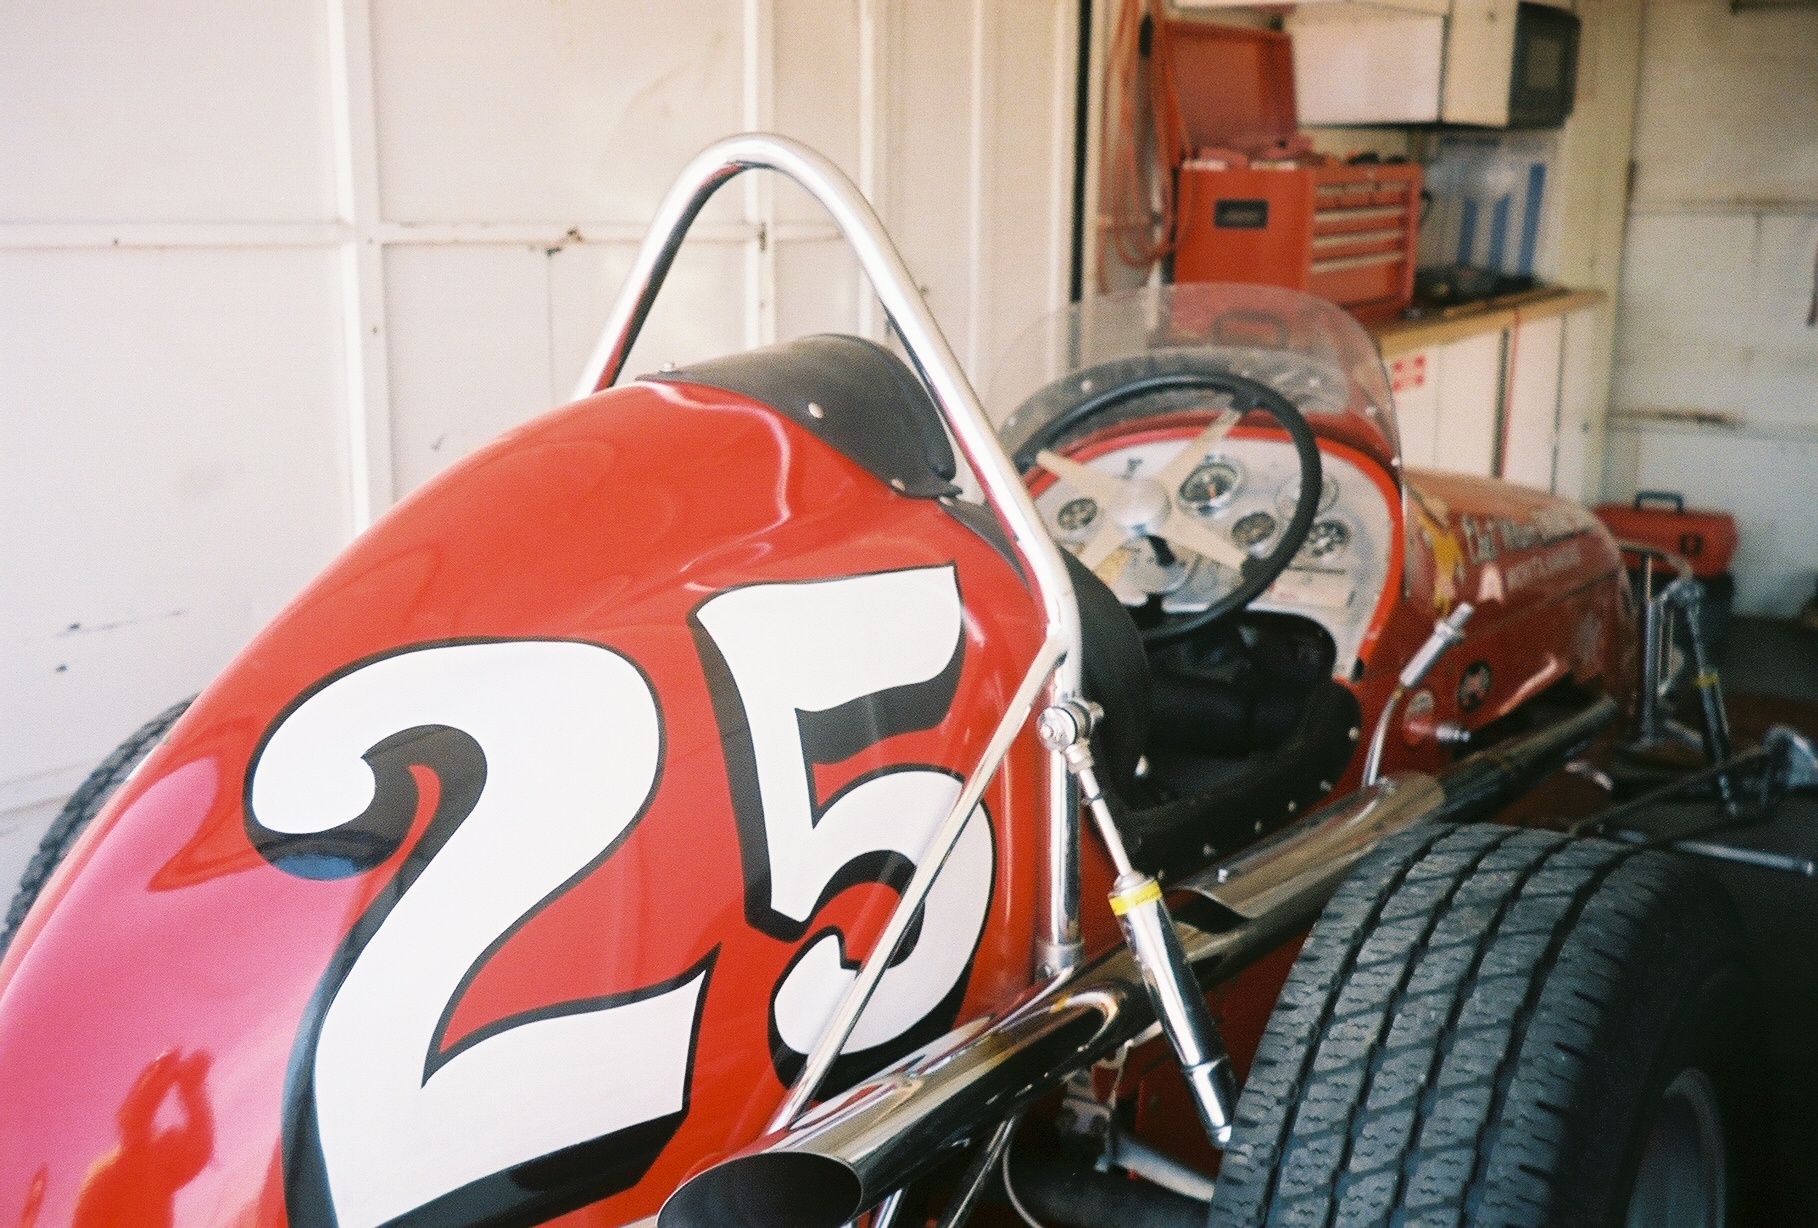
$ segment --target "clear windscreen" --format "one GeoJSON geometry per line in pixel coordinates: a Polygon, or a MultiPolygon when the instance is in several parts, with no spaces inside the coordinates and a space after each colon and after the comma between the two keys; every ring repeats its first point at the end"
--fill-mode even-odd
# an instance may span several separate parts
{"type": "MultiPolygon", "coordinates": [[[[1017,340],[999,364],[988,387],[987,411],[1013,457],[1035,438],[1052,439],[1056,416],[1079,403],[1083,382],[1137,381],[1146,369],[1177,370],[1184,363],[1201,370],[1222,371],[1266,385],[1293,403],[1320,434],[1364,451],[1399,482],[1399,443],[1391,392],[1376,346],[1354,319],[1330,303],[1301,292],[1269,286],[1197,283],[1153,287],[1088,299],[1038,321],[1017,340]]],[[[1145,396],[1149,409],[1193,409],[1206,395],[1180,389],[1158,394],[1178,402],[1159,405],[1145,396]]]]}

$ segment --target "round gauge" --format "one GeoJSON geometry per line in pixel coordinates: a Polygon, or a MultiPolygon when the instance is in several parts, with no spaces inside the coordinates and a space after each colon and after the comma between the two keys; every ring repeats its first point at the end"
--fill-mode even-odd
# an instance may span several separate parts
{"type": "Polygon", "coordinates": [[[1224,457],[1204,461],[1180,485],[1178,494],[1182,502],[1195,511],[1203,511],[1223,503],[1240,486],[1242,475],[1236,464],[1224,457]]]}
{"type": "Polygon", "coordinates": [[[1087,496],[1070,500],[1061,506],[1056,514],[1057,525],[1063,533],[1072,534],[1085,530],[1097,519],[1099,509],[1095,500],[1087,496]]]}
{"type": "Polygon", "coordinates": [[[1277,526],[1276,518],[1269,512],[1260,510],[1243,515],[1231,525],[1230,536],[1237,545],[1246,550],[1251,550],[1267,540],[1274,534],[1277,526]]]}
{"type": "MultiPolygon", "coordinates": [[[[1276,497],[1276,508],[1282,516],[1292,516],[1300,496],[1300,481],[1297,476],[1282,487],[1276,497]]],[[[1329,511],[1336,504],[1339,494],[1339,485],[1334,477],[1327,475],[1323,479],[1319,500],[1318,511],[1322,513],[1329,511]]]]}
{"type": "Polygon", "coordinates": [[[1351,530],[1344,522],[1334,519],[1324,519],[1316,522],[1312,527],[1303,548],[1303,553],[1309,558],[1315,560],[1334,560],[1344,553],[1351,541],[1351,530]]]}

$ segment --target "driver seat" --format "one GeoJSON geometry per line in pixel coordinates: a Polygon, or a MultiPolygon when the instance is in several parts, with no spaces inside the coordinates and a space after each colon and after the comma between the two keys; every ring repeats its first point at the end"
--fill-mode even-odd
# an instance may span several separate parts
{"type": "MultiPolygon", "coordinates": [[[[1138,774],[1139,763],[1151,751],[1197,745],[1205,758],[1214,758],[1199,725],[1220,723],[1215,716],[1233,703],[1228,684],[1171,671],[1161,678],[1163,728],[1155,728],[1156,677],[1134,621],[1109,587],[1069,553],[1066,558],[1078,602],[1082,626],[1084,691],[1105,712],[1091,740],[1102,783],[1133,865],[1162,879],[1177,879],[1194,872],[1303,813],[1331,791],[1357,751],[1362,713],[1354,693],[1328,676],[1312,684],[1285,740],[1223,763],[1214,781],[1173,796],[1138,774]]],[[[1266,692],[1252,699],[1266,708],[1279,698],[1266,692]]]]}

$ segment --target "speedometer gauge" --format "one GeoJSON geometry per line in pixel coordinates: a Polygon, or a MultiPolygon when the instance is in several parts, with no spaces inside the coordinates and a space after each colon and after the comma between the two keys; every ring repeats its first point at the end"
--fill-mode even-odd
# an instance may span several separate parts
{"type": "Polygon", "coordinates": [[[1235,462],[1221,457],[1204,461],[1181,483],[1178,493],[1182,502],[1195,511],[1202,512],[1224,503],[1241,485],[1243,475],[1235,462]]]}
{"type": "MultiPolygon", "coordinates": [[[[1280,487],[1276,497],[1276,509],[1282,516],[1292,516],[1300,499],[1301,480],[1297,477],[1280,487]]],[[[1322,513],[1330,510],[1337,502],[1340,492],[1338,483],[1331,475],[1323,476],[1317,511],[1322,513]]]]}
{"type": "Polygon", "coordinates": [[[1247,550],[1252,550],[1270,538],[1276,532],[1277,520],[1270,512],[1256,511],[1243,516],[1233,523],[1230,530],[1230,536],[1237,545],[1247,550]]]}
{"type": "Polygon", "coordinates": [[[1070,535],[1078,533],[1090,527],[1098,516],[1098,505],[1094,499],[1086,497],[1072,499],[1062,505],[1056,513],[1056,523],[1062,533],[1070,535]]]}
{"type": "Polygon", "coordinates": [[[1344,522],[1334,519],[1323,519],[1313,524],[1302,551],[1310,560],[1334,561],[1345,552],[1351,542],[1351,530],[1344,522]]]}

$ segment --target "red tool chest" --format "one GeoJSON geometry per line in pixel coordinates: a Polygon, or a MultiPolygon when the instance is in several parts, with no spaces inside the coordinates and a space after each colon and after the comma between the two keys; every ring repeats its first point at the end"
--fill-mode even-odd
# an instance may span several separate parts
{"type": "Polygon", "coordinates": [[[1641,491],[1634,496],[1633,505],[1608,504],[1597,507],[1595,513],[1618,539],[1635,541],[1686,557],[1700,579],[1711,579],[1727,571],[1738,540],[1733,516],[1727,512],[1685,509],[1683,496],[1673,492],[1641,491]]]}
{"type": "Polygon", "coordinates": [[[1175,281],[1238,281],[1286,286],[1329,298],[1368,323],[1393,318],[1412,301],[1421,188],[1421,168],[1412,164],[1343,164],[1312,152],[1310,141],[1297,132],[1290,36],[1273,31],[1181,21],[1168,26],[1181,112],[1195,153],[1178,170],[1175,281]]]}

